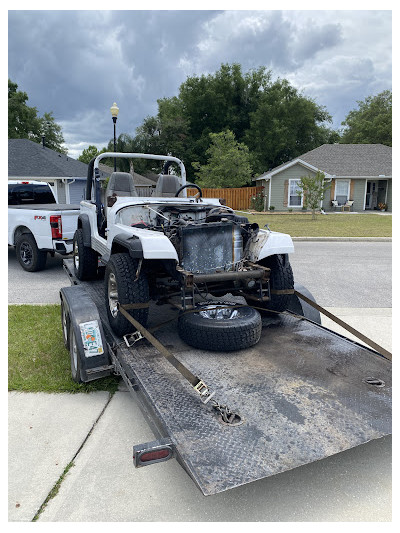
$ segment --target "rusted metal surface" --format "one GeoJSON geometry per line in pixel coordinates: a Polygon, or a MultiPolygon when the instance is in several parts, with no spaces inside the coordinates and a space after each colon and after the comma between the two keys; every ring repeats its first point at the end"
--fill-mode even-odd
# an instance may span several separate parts
{"type": "MultiPolygon", "coordinates": [[[[167,360],[144,340],[129,348],[123,345],[118,350],[118,357],[122,366],[130,371],[135,381],[135,386],[147,403],[148,409],[156,418],[160,433],[171,438],[179,461],[205,495],[211,495],[321,459],[391,433],[391,363],[374,352],[310,322],[289,316],[263,318],[263,332],[261,340],[256,346],[239,352],[217,353],[191,349],[180,340],[173,325],[157,330],[157,338],[185,365],[215,392],[215,400],[241,415],[242,424],[231,427],[222,423],[211,405],[203,405],[199,400],[198,395],[167,360]]],[[[87,285],[103,317],[103,284],[99,282],[87,285]]],[[[168,306],[150,310],[152,325],[167,319],[172,312],[168,306]]]]}

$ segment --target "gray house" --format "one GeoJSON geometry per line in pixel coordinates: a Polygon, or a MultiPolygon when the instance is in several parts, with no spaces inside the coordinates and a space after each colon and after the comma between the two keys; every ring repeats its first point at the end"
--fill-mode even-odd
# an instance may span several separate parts
{"type": "MultiPolygon", "coordinates": [[[[26,139],[8,139],[8,179],[13,180],[27,179],[48,182],[54,193],[58,203],[63,203],[78,204],[84,197],[86,185],[87,173],[88,165],[72,158],[67,155],[59,153],[42,145],[26,139]]],[[[100,175],[100,179],[105,179],[110,174],[101,170],[100,175]]]]}
{"type": "Polygon", "coordinates": [[[326,211],[337,209],[336,205],[340,207],[348,201],[353,201],[351,211],[358,211],[377,210],[379,204],[386,204],[388,212],[392,210],[392,148],[381,144],[325,144],[273,169],[254,179],[258,185],[263,185],[265,193],[264,205],[267,210],[272,206],[277,210],[302,210],[304,198],[298,194],[298,184],[301,177],[315,174],[321,170],[331,185],[326,192],[321,207],[326,211]]]}

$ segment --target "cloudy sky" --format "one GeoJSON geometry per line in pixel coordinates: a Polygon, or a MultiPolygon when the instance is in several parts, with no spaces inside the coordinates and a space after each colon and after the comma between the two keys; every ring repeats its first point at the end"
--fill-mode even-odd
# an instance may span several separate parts
{"type": "Polygon", "coordinates": [[[188,76],[215,72],[222,63],[240,62],[244,71],[264,65],[272,70],[273,78],[284,77],[305,94],[325,106],[333,117],[333,126],[337,128],[350,110],[358,106],[356,101],[392,87],[392,16],[390,10],[374,11],[259,10],[239,11],[233,10],[169,11],[29,11],[8,11],[8,76],[29,96],[28,105],[37,107],[39,114],[53,110],[55,120],[61,125],[70,156],[77,157],[91,143],[102,149],[112,136],[112,121],[109,109],[115,100],[120,108],[116,132],[133,134],[146,116],[157,114],[157,98],[177,95],[179,86],[188,76]]]}

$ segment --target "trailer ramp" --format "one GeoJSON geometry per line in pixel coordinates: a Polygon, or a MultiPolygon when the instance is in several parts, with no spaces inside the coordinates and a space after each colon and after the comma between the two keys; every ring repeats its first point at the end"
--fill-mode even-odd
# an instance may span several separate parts
{"type": "MultiPolygon", "coordinates": [[[[142,340],[129,348],[111,333],[106,322],[103,282],[82,283],[97,305],[110,341],[118,343],[117,358],[144,402],[157,436],[170,437],[178,460],[205,495],[211,495],[324,458],[391,433],[391,363],[375,352],[311,322],[287,315],[263,319],[263,333],[260,342],[254,347],[237,352],[210,352],[193,349],[181,341],[174,325],[158,329],[155,335],[186,366],[205,381],[221,403],[240,413],[244,424],[231,427],[222,423],[210,405],[204,405],[195,391],[169,363],[147,341],[142,340]]],[[[167,306],[155,307],[150,310],[151,325],[161,322],[176,313],[167,306]]]]}

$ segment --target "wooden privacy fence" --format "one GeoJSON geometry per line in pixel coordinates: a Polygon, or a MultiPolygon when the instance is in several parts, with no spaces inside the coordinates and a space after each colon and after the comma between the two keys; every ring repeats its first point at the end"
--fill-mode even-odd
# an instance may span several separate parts
{"type": "MultiPolygon", "coordinates": [[[[264,192],[262,186],[257,187],[229,188],[203,188],[202,193],[204,198],[211,198],[224,199],[227,206],[228,206],[236,210],[241,209],[245,210],[251,208],[251,198],[256,196],[256,194],[264,192]]],[[[194,188],[187,188],[187,196],[195,196],[198,190],[194,188]]]]}

